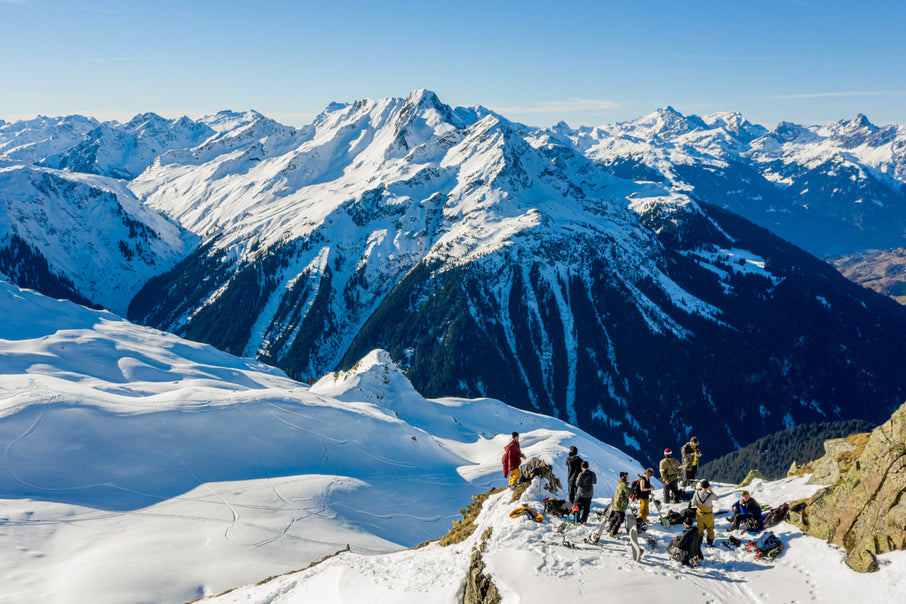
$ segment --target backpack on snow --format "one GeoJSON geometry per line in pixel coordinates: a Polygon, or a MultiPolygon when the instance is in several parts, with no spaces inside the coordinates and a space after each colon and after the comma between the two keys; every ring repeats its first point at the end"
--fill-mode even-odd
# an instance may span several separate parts
{"type": "Polygon", "coordinates": [[[763,530],[763,526],[762,521],[753,515],[749,514],[744,517],[743,527],[746,532],[753,534],[757,533],[763,530]]]}
{"type": "Polygon", "coordinates": [[[757,559],[767,558],[773,560],[783,551],[784,547],[783,543],[773,532],[767,531],[757,538],[749,542],[746,547],[747,552],[754,552],[757,559]]]}
{"type": "Polygon", "coordinates": [[[568,515],[571,511],[571,506],[565,500],[552,498],[547,498],[544,500],[545,506],[545,511],[550,515],[562,517],[568,515]]]}
{"type": "Polygon", "coordinates": [[[637,501],[640,496],[640,478],[636,478],[638,479],[633,480],[630,486],[629,493],[629,499],[632,501],[637,501]]]}
{"type": "Polygon", "coordinates": [[[783,521],[787,518],[789,510],[789,504],[785,503],[771,509],[764,515],[763,522],[763,527],[768,528],[776,525],[783,521]]]}
{"type": "Polygon", "coordinates": [[[684,516],[673,510],[669,510],[664,518],[669,522],[670,526],[678,526],[683,524],[684,516]]]}

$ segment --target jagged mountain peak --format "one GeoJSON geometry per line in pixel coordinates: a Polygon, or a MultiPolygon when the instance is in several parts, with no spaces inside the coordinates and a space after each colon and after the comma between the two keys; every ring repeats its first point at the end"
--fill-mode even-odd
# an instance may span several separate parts
{"type": "Polygon", "coordinates": [[[698,129],[707,128],[705,122],[699,117],[695,115],[685,116],[671,106],[666,106],[636,120],[629,122],[630,130],[637,132],[645,136],[657,138],[685,134],[698,129]]]}

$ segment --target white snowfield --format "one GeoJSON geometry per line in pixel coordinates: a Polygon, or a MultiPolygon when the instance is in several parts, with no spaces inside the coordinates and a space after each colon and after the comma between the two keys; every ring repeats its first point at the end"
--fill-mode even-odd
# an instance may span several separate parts
{"type": "MultiPolygon", "coordinates": [[[[505,603],[596,602],[650,603],[655,602],[714,602],[749,604],[755,602],[859,602],[869,593],[874,602],[900,602],[906,586],[906,551],[884,555],[880,572],[861,576],[843,563],[844,554],[819,540],[802,535],[796,527],[785,522],[770,529],[785,543],[785,551],[773,562],[758,560],[742,547],[735,550],[719,544],[726,537],[727,515],[718,516],[716,547],[704,547],[705,561],[693,570],[669,559],[664,549],[672,537],[682,534],[682,527],[661,528],[652,510],[648,533],[657,544],[655,548],[641,540],[644,552],[639,564],[630,559],[628,537],[622,528],[615,539],[605,533],[598,548],[582,542],[598,528],[593,515],[588,525],[568,528],[564,539],[579,545],[573,549],[562,546],[564,535],[556,534],[559,519],[546,518],[541,525],[522,516],[510,519],[509,512],[526,503],[538,511],[543,509],[542,499],[548,495],[536,480],[519,503],[511,503],[509,490],[489,498],[479,518],[477,531],[464,543],[444,548],[435,543],[424,548],[376,556],[343,553],[303,572],[278,577],[263,584],[244,587],[203,602],[261,604],[299,602],[391,603],[460,602],[472,548],[478,544],[486,530],[492,530],[484,551],[485,573],[490,575],[505,603]]],[[[749,488],[757,501],[773,505],[812,494],[817,488],[798,478],[769,483],[758,482],[749,488]]],[[[729,485],[714,485],[724,510],[739,498],[739,491],[729,485]]],[[[603,509],[610,497],[597,497],[592,508],[603,509]]],[[[746,544],[752,537],[738,531],[734,533],[746,544]]]]}
{"type": "MultiPolygon", "coordinates": [[[[861,576],[843,565],[843,553],[785,523],[775,529],[787,548],[774,564],[757,561],[741,551],[708,548],[703,566],[690,571],[667,559],[663,547],[680,529],[663,530],[652,517],[649,532],[659,544],[655,552],[648,544],[641,565],[630,561],[625,534],[602,542],[612,549],[566,549],[554,529],[560,521],[548,518],[541,524],[510,516],[509,491],[488,499],[472,538],[445,549],[435,543],[414,551],[405,548],[442,536],[474,494],[503,484],[499,458],[513,428],[521,432],[524,452],[551,461],[562,478],[567,446],[575,444],[599,476],[593,509],[603,509],[612,494],[618,471],[642,472],[638,462],[560,421],[514,409],[494,400],[423,399],[382,351],[372,352],[348,373],[328,375],[310,388],[290,380],[272,368],[68,303],[0,282],[0,438],[0,603],[108,603],[184,602],[207,596],[211,602],[459,602],[471,549],[487,528],[493,527],[483,560],[506,602],[694,601],[715,602],[851,602],[868,593],[881,602],[897,602],[906,586],[906,552],[883,555],[881,572],[861,576]],[[256,583],[306,566],[349,545],[350,550],[308,570],[256,583]]],[[[774,504],[807,496],[816,489],[798,479],[754,485],[752,492],[761,503],[774,504]]],[[[547,492],[534,483],[523,500],[539,511],[547,492]]],[[[594,514],[589,525],[567,531],[566,538],[578,543],[597,526],[594,514]]],[[[737,497],[730,487],[716,485],[724,510],[737,497]]]]}
{"type": "Polygon", "coordinates": [[[397,551],[443,535],[473,494],[504,483],[499,458],[512,430],[522,432],[525,454],[549,460],[562,469],[568,446],[575,444],[599,470],[600,485],[612,489],[618,471],[641,472],[638,462],[559,420],[521,411],[494,400],[425,400],[381,351],[372,352],[347,374],[328,376],[310,388],[291,380],[275,369],[69,303],[50,299],[0,280],[0,487],[0,602],[185,602],[299,568],[346,547],[367,556],[397,551]]]}

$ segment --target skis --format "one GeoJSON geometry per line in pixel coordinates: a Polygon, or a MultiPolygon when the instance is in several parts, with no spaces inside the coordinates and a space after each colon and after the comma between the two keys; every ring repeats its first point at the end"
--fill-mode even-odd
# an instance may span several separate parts
{"type": "Polygon", "coordinates": [[[593,536],[586,538],[586,542],[596,546],[599,542],[603,533],[607,526],[612,508],[612,504],[608,504],[607,508],[604,510],[603,514],[598,514],[601,523],[598,529],[593,536]]]}
{"type": "Polygon", "coordinates": [[[574,542],[564,538],[561,542],[545,542],[551,545],[554,545],[571,549],[579,549],[592,551],[597,550],[606,550],[624,552],[628,551],[628,548],[616,546],[608,544],[593,544],[585,542],[574,542]]]}
{"type": "Polygon", "coordinates": [[[633,560],[640,563],[642,551],[638,541],[638,531],[637,522],[635,514],[627,510],[626,517],[626,521],[627,531],[629,534],[633,560]]]}
{"type": "Polygon", "coordinates": [[[662,514],[660,509],[658,500],[652,496],[652,500],[660,522],[664,528],[670,528],[670,523],[662,514]]]}

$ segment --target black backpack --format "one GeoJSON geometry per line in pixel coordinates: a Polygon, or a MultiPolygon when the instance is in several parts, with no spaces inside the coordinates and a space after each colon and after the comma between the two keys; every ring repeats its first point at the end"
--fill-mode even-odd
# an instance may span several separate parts
{"type": "Polygon", "coordinates": [[[753,515],[746,515],[744,519],[744,528],[747,532],[752,534],[760,532],[763,528],[762,521],[753,515]]]}
{"type": "Polygon", "coordinates": [[[544,500],[545,502],[545,510],[549,515],[560,516],[560,517],[568,515],[571,510],[571,506],[565,500],[552,498],[548,498],[544,500]]]}
{"type": "Polygon", "coordinates": [[[776,525],[783,521],[787,518],[789,510],[789,504],[785,503],[769,510],[764,516],[763,528],[768,528],[776,525]]]}

